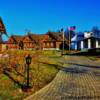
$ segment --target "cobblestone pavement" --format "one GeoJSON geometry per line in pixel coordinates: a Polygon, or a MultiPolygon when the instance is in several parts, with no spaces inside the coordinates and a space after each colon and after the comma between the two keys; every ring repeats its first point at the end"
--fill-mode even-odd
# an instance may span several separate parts
{"type": "Polygon", "coordinates": [[[62,70],[60,70],[52,82],[39,91],[25,99],[26,100],[100,100],[100,69],[99,64],[97,64],[85,57],[70,57],[70,56],[63,59],[65,59],[65,63],[69,63],[72,64],[67,67],[66,65],[65,68],[62,70]]]}

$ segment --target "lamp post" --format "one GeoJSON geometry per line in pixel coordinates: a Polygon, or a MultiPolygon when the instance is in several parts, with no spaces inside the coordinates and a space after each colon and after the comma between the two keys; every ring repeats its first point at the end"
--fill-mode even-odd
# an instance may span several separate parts
{"type": "Polygon", "coordinates": [[[28,56],[26,58],[27,70],[27,88],[29,88],[29,69],[31,62],[32,58],[29,53],[28,56]]]}

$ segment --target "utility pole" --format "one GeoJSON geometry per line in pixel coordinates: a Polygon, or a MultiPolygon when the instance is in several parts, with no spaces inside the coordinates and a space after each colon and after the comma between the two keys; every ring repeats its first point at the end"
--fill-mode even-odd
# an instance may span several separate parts
{"type": "Polygon", "coordinates": [[[64,40],[65,42],[64,38],[65,40],[64,31],[62,31],[63,33],[63,55],[64,53],[64,48],[65,50],[64,45],[64,40]]]}
{"type": "Polygon", "coordinates": [[[62,37],[63,38],[62,43],[62,48],[61,55],[65,54],[64,53],[64,32],[62,27],[61,31],[62,37]]]}

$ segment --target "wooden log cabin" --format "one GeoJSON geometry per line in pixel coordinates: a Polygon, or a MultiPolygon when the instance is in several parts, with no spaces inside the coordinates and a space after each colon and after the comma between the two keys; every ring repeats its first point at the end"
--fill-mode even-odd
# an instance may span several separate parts
{"type": "MultiPolygon", "coordinates": [[[[43,41],[43,50],[59,50],[63,49],[63,40],[62,33],[52,32],[48,32],[44,35],[46,35],[46,37],[43,41]]],[[[64,49],[68,49],[69,48],[68,43],[68,38],[65,38],[64,43],[64,49]]]]}
{"type": "Polygon", "coordinates": [[[8,39],[7,45],[7,48],[11,50],[15,50],[19,49],[19,43],[21,40],[22,42],[24,37],[23,36],[13,35],[9,37],[11,38],[8,39]]]}
{"type": "Polygon", "coordinates": [[[31,34],[26,35],[23,40],[24,46],[24,50],[31,50],[38,49],[42,49],[42,46],[43,40],[45,37],[45,35],[41,35],[33,34],[29,33],[31,34]]]}
{"type": "MultiPolygon", "coordinates": [[[[46,50],[59,50],[63,48],[63,42],[62,35],[60,33],[52,32],[48,32],[45,34],[36,34],[28,33],[27,35],[23,36],[18,36],[14,35],[10,37],[7,43],[8,49],[14,49],[12,50],[19,49],[20,49],[19,45],[20,41],[23,42],[23,49],[26,50],[33,50],[37,49],[46,50]]],[[[65,38],[64,47],[66,49],[68,49],[68,40],[69,39],[65,38]]]]}
{"type": "MultiPolygon", "coordinates": [[[[35,49],[48,50],[59,50],[63,48],[63,41],[62,34],[61,33],[53,32],[48,32],[45,34],[37,34],[39,35],[35,34],[29,34],[26,36],[25,36],[23,41],[24,43],[24,49],[29,49],[27,48],[31,49],[35,49]]],[[[68,44],[68,40],[66,37],[65,39],[64,42],[65,40],[64,44],[64,48],[67,49],[69,48],[68,44]]]]}

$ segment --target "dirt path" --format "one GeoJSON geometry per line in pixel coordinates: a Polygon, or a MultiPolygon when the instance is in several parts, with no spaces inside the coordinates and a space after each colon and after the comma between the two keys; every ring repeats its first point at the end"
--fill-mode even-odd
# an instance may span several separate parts
{"type": "Polygon", "coordinates": [[[92,61],[84,57],[70,57],[70,56],[66,58],[65,63],[70,63],[72,64],[68,67],[64,68],[64,69],[59,71],[59,72],[53,81],[45,87],[39,91],[24,100],[100,100],[100,69],[99,65],[98,65],[92,61]]]}

